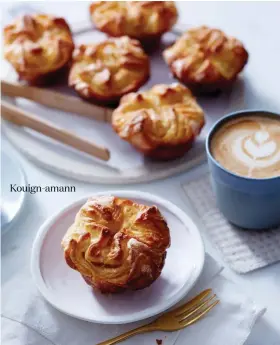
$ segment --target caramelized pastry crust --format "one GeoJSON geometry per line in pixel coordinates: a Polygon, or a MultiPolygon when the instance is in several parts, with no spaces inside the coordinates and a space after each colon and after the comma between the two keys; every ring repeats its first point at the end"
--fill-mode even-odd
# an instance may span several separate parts
{"type": "Polygon", "coordinates": [[[169,159],[176,158],[183,155],[190,147],[195,138],[200,132],[204,124],[204,114],[189,90],[181,84],[174,84],[168,85],[160,84],[155,86],[150,90],[138,93],[131,93],[123,97],[118,108],[113,112],[112,119],[112,124],[114,129],[121,138],[129,142],[146,155],[159,159],[169,159]]]}
{"type": "Polygon", "coordinates": [[[149,77],[150,69],[149,58],[144,52],[139,42],[126,36],[118,38],[112,38],[100,43],[89,45],[82,45],[74,50],[73,58],[74,62],[69,75],[69,85],[73,87],[82,97],[89,99],[106,102],[113,102],[118,101],[121,96],[131,91],[135,91],[145,83],[149,77]]]}
{"type": "Polygon", "coordinates": [[[231,84],[236,78],[238,74],[244,67],[248,59],[248,54],[241,42],[234,38],[226,36],[221,30],[208,28],[210,27],[202,26],[187,31],[170,47],[165,50],[163,54],[165,60],[171,69],[173,75],[183,82],[190,86],[213,86],[213,88],[221,89],[225,86],[231,84]]]}
{"type": "Polygon", "coordinates": [[[37,14],[33,15],[26,15],[18,19],[14,23],[4,27],[4,53],[5,57],[13,66],[19,75],[20,79],[25,80],[31,83],[41,83],[48,76],[59,70],[67,64],[71,58],[74,47],[70,30],[68,25],[64,19],[42,14],[37,14]]]}
{"type": "Polygon", "coordinates": [[[126,35],[141,40],[154,39],[161,36],[164,33],[170,30],[177,20],[178,15],[176,7],[173,1],[98,1],[91,4],[90,9],[91,18],[97,28],[111,36],[119,37],[118,36],[126,35]]]}
{"type": "Polygon", "coordinates": [[[73,225],[69,228],[62,241],[66,262],[72,268],[80,272],[88,284],[104,293],[111,293],[145,288],[155,281],[159,276],[164,265],[166,254],[166,250],[170,245],[170,238],[169,229],[157,206],[148,206],[112,196],[98,196],[91,198],[85,203],[77,214],[73,225]]]}

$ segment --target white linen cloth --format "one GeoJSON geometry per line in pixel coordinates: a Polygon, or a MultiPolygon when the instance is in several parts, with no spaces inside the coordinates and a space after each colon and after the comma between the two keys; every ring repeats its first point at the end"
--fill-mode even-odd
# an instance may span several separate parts
{"type": "MultiPolygon", "coordinates": [[[[74,345],[78,344],[85,345],[94,345],[148,322],[147,320],[136,323],[123,325],[103,325],[77,320],[58,311],[46,302],[35,287],[27,267],[16,275],[3,286],[3,295],[10,297],[2,302],[2,345],[74,345]]],[[[199,321],[183,330],[171,333],[165,332],[156,332],[139,335],[129,339],[121,344],[128,345],[157,344],[156,339],[162,340],[162,345],[181,345],[192,344],[215,345],[239,345],[244,344],[258,318],[265,312],[264,308],[258,306],[248,297],[243,294],[236,285],[227,280],[222,273],[222,267],[211,257],[207,255],[204,269],[194,289],[188,295],[188,299],[207,288],[212,288],[221,301],[209,314],[199,321]]]]}

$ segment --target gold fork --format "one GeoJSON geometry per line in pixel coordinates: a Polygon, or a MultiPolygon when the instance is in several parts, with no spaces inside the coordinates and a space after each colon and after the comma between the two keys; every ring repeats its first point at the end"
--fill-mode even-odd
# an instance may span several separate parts
{"type": "Polygon", "coordinates": [[[155,331],[176,331],[186,327],[192,324],[197,321],[210,311],[220,301],[216,299],[216,294],[213,295],[211,289],[207,289],[198,295],[188,302],[181,306],[162,315],[158,318],[152,322],[148,324],[127,332],[121,335],[106,341],[102,342],[96,345],[112,345],[122,341],[134,335],[146,332],[155,331]]]}

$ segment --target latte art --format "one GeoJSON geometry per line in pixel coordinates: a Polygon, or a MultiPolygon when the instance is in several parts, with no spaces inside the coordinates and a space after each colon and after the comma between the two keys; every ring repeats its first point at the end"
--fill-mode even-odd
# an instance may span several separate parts
{"type": "Polygon", "coordinates": [[[270,140],[269,135],[269,133],[264,131],[257,131],[253,136],[245,139],[243,144],[244,148],[244,151],[250,156],[255,159],[264,158],[273,155],[277,148],[276,143],[273,141],[268,141],[270,140]]]}
{"type": "Polygon", "coordinates": [[[225,124],[215,133],[211,142],[211,151],[215,159],[223,166],[227,169],[237,174],[248,177],[261,178],[280,176],[280,120],[268,117],[254,116],[246,116],[231,120],[225,124]]]}

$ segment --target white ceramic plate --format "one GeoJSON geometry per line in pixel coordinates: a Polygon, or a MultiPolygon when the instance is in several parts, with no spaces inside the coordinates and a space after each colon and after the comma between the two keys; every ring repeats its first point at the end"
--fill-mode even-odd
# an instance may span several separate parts
{"type": "Polygon", "coordinates": [[[26,184],[26,180],[22,169],[18,162],[17,162],[11,158],[12,153],[5,148],[5,152],[1,149],[1,210],[1,234],[3,235],[10,227],[13,222],[19,214],[23,206],[25,198],[25,194],[23,191],[15,192],[11,192],[11,185],[15,188],[27,185],[26,184]]]}
{"type": "Polygon", "coordinates": [[[181,300],[193,286],[201,273],[204,262],[204,246],[198,228],[187,214],[170,202],[151,194],[135,191],[111,191],[96,194],[94,195],[110,194],[134,200],[143,203],[157,206],[165,217],[169,226],[171,235],[171,246],[167,252],[166,262],[160,277],[149,287],[143,290],[107,295],[102,294],[88,286],[78,272],[70,268],[65,262],[60,243],[63,236],[67,229],[73,222],[75,215],[81,206],[87,201],[86,197],[70,205],[46,221],[39,230],[33,245],[31,260],[31,269],[36,285],[46,299],[55,307],[61,311],[74,317],[92,322],[118,324],[132,322],[150,317],[166,310],[181,300]]]}

